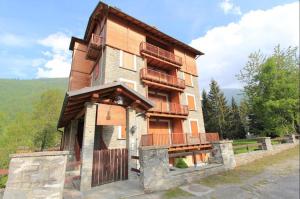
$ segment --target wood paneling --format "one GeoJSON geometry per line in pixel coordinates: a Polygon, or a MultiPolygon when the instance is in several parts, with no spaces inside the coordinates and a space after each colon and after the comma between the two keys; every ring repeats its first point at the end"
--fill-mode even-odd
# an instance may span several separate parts
{"type": "Polygon", "coordinates": [[[122,67],[127,68],[133,70],[135,70],[134,59],[134,55],[130,53],[124,52],[123,50],[123,56],[122,65],[123,63],[122,67]]]}
{"type": "Polygon", "coordinates": [[[182,62],[181,71],[183,71],[191,74],[197,76],[197,70],[195,56],[192,55],[178,49],[174,49],[174,54],[178,56],[182,57],[182,62]]]}
{"type": "Polygon", "coordinates": [[[126,110],[124,107],[115,105],[100,104],[98,105],[97,120],[97,125],[107,125],[122,126],[126,126],[126,110]]]}
{"type": "Polygon", "coordinates": [[[107,44],[109,45],[125,51],[129,52],[133,54],[140,55],[139,48],[140,43],[145,40],[145,35],[141,34],[138,30],[131,26],[127,23],[119,19],[112,16],[110,16],[107,21],[107,44]]]}
{"type": "Polygon", "coordinates": [[[191,74],[185,73],[184,74],[185,85],[189,86],[193,86],[193,78],[192,80],[193,76],[191,74]]]}

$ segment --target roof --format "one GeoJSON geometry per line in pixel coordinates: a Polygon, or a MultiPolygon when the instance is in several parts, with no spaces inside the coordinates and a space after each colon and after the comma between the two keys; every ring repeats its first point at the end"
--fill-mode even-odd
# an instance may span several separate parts
{"type": "Polygon", "coordinates": [[[122,96],[124,99],[124,106],[131,106],[136,109],[143,110],[147,110],[155,106],[154,105],[153,102],[127,86],[121,82],[115,82],[102,85],[90,87],[86,87],[75,91],[66,92],[57,127],[59,128],[63,127],[69,123],[73,119],[81,113],[84,109],[86,102],[90,102],[92,101],[96,103],[100,103],[106,100],[113,100],[117,96],[122,96]],[[97,97],[96,102],[93,98],[96,93],[97,97]],[[131,105],[135,103],[135,106],[131,105]]]}
{"type": "Polygon", "coordinates": [[[88,41],[87,40],[91,31],[92,27],[92,23],[96,21],[98,15],[103,15],[108,14],[110,13],[120,17],[145,30],[153,35],[161,38],[166,41],[175,45],[175,46],[179,46],[184,49],[196,55],[204,55],[204,53],[168,35],[162,32],[156,28],[145,23],[123,12],[119,9],[115,7],[110,6],[100,1],[95,8],[90,17],[87,26],[84,37],[84,40],[88,41]]]}

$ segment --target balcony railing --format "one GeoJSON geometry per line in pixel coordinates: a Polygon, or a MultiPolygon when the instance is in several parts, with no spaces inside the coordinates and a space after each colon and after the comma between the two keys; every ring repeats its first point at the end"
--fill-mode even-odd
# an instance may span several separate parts
{"type": "Polygon", "coordinates": [[[183,105],[175,103],[157,102],[156,102],[154,107],[153,108],[149,110],[149,112],[162,113],[164,114],[179,115],[187,116],[189,113],[188,107],[187,105],[183,105]]]}
{"type": "Polygon", "coordinates": [[[165,134],[167,133],[162,134],[158,134],[154,133],[155,134],[150,134],[142,135],[141,138],[141,146],[166,146],[170,147],[181,146],[195,145],[210,144],[211,142],[218,141],[219,139],[219,134],[217,133],[199,133],[196,135],[194,135],[190,133],[177,133],[165,134]]]}
{"type": "Polygon", "coordinates": [[[141,70],[141,78],[149,81],[154,82],[165,85],[178,88],[179,89],[185,89],[185,81],[175,76],[169,75],[164,73],[149,69],[144,68],[142,69],[141,70]]]}
{"type": "Polygon", "coordinates": [[[98,35],[94,34],[92,34],[91,38],[88,45],[87,58],[87,59],[94,60],[94,61],[97,60],[97,59],[101,53],[101,50],[103,42],[102,37],[98,35]]]}
{"type": "Polygon", "coordinates": [[[153,45],[149,43],[145,42],[141,42],[140,47],[140,51],[146,53],[150,55],[161,59],[172,63],[181,66],[182,64],[182,58],[176,55],[175,54],[161,48],[153,45]]]}

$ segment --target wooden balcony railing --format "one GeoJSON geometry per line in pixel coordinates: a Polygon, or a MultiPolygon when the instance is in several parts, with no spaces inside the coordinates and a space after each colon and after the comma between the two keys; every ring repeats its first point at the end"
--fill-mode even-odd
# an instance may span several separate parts
{"type": "Polygon", "coordinates": [[[157,102],[155,102],[155,107],[154,107],[148,111],[151,112],[161,113],[175,115],[182,115],[187,116],[189,113],[188,106],[186,105],[182,105],[175,103],[157,102]]]}
{"type": "Polygon", "coordinates": [[[141,42],[140,47],[140,51],[148,54],[152,56],[154,56],[161,59],[172,63],[181,66],[182,64],[182,58],[178,56],[173,53],[156,46],[153,45],[149,43],[145,42],[141,42]]]}
{"type": "Polygon", "coordinates": [[[169,134],[163,133],[165,134],[150,134],[142,135],[141,138],[141,146],[167,146],[169,147],[180,146],[195,145],[208,144],[212,142],[220,140],[219,139],[219,134],[217,133],[198,133],[197,135],[193,135],[190,133],[173,133],[169,134]]]}
{"type": "Polygon", "coordinates": [[[94,60],[94,61],[97,60],[98,56],[101,54],[101,50],[103,42],[102,37],[96,34],[92,34],[91,38],[88,45],[88,50],[86,55],[87,59],[94,60]]]}
{"type": "Polygon", "coordinates": [[[154,82],[165,85],[178,88],[181,89],[185,89],[185,81],[175,76],[169,75],[164,73],[149,69],[143,68],[140,73],[141,75],[141,79],[147,80],[153,82],[154,82]]]}

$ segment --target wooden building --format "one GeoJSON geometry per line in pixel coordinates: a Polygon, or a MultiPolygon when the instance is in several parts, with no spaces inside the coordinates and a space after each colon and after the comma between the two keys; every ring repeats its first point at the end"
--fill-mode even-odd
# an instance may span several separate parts
{"type": "MultiPolygon", "coordinates": [[[[124,180],[138,171],[138,147],[151,146],[169,146],[170,164],[174,164],[174,158],[177,152],[188,159],[192,157],[194,163],[203,161],[207,156],[200,153],[193,156],[181,154],[210,149],[210,141],[218,139],[218,134],[205,133],[198,82],[198,73],[195,59],[204,53],[187,45],[149,25],[123,12],[117,8],[109,6],[101,2],[96,7],[89,19],[83,40],[72,36],[70,47],[73,53],[72,64],[69,79],[69,86],[58,124],[58,128],[64,128],[64,134],[61,149],[73,151],[77,160],[82,162],[81,171],[87,173],[81,174],[81,189],[88,189],[91,184],[95,186],[108,181],[95,182],[93,174],[96,169],[91,170],[101,158],[99,154],[103,151],[107,151],[111,154],[118,153],[113,151],[126,149],[119,153],[125,157],[123,164],[124,168],[124,180]]],[[[109,160],[114,161],[114,157],[109,160]]]]}

